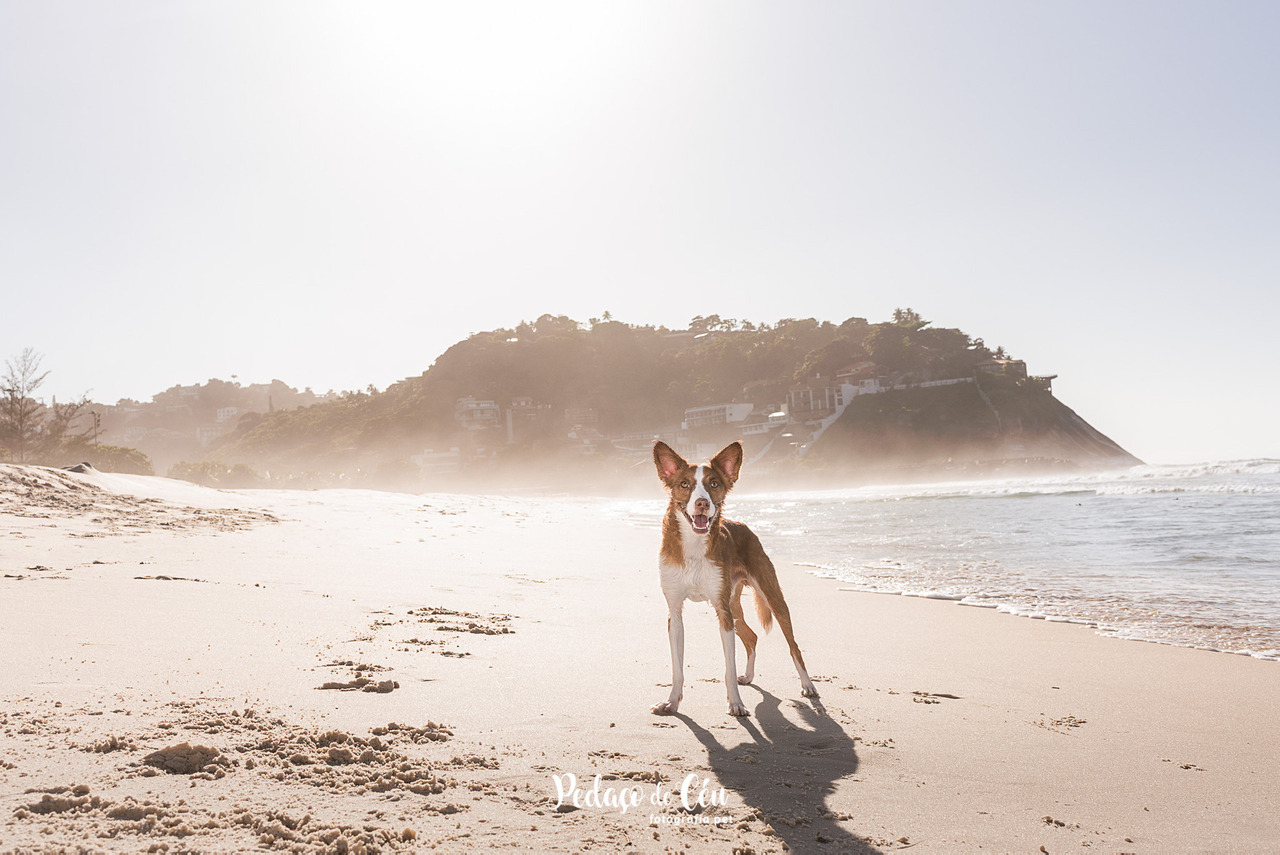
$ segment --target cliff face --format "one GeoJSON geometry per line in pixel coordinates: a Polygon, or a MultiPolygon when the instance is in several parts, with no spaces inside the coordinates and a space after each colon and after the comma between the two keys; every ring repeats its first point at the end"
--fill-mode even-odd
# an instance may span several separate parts
{"type": "Polygon", "coordinates": [[[826,467],[867,475],[911,469],[993,470],[1002,468],[1049,469],[1072,467],[1117,467],[1137,465],[1142,462],[1108,438],[1048,392],[1032,384],[998,378],[944,387],[907,389],[857,397],[809,450],[808,459],[826,467]]]}

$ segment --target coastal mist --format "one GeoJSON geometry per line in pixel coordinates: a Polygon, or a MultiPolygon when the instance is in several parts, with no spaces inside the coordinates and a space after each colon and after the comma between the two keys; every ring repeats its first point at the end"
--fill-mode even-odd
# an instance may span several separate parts
{"type": "MultiPolygon", "coordinates": [[[[798,564],[857,590],[942,599],[1039,619],[1080,623],[1117,637],[1280,659],[1280,471],[1280,460],[1252,460],[1190,466],[1141,466],[1117,472],[830,491],[734,495],[729,514],[752,525],[779,561],[798,564]]],[[[625,512],[646,517],[649,511],[634,503],[625,512]]]]}

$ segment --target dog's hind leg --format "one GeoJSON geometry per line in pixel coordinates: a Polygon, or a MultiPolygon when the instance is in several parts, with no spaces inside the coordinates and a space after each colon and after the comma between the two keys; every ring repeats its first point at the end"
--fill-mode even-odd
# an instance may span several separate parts
{"type": "Polygon", "coordinates": [[[788,607],[782,597],[780,589],[778,589],[777,600],[770,603],[777,621],[789,646],[791,655],[802,685],[802,696],[809,697],[817,697],[818,693],[806,669],[801,652],[794,638],[788,607]]]}
{"type": "Polygon", "coordinates": [[[748,581],[756,598],[757,610],[766,632],[770,625],[770,612],[781,628],[789,647],[793,662],[800,678],[803,696],[815,698],[818,694],[806,669],[801,652],[795,641],[788,607],[784,598],[774,565],[753,533],[744,526],[738,526],[738,533],[742,538],[748,581]]]}
{"type": "Polygon", "coordinates": [[[771,561],[765,556],[764,561],[764,571],[759,573],[753,580],[753,591],[757,597],[763,597],[785,637],[802,685],[802,695],[806,697],[817,697],[818,693],[812,682],[805,666],[801,652],[794,638],[792,624],[788,608],[771,561]]]}
{"type": "Polygon", "coordinates": [[[736,634],[743,642],[747,657],[744,673],[737,678],[738,683],[744,685],[750,684],[754,677],[754,669],[758,636],[745,622],[741,598],[743,586],[739,583],[736,587],[731,599],[731,608],[736,634]]]}

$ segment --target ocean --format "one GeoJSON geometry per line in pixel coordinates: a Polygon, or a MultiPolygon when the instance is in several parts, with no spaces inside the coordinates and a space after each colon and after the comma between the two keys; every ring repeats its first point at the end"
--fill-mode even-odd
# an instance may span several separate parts
{"type": "MultiPolygon", "coordinates": [[[[767,494],[735,493],[729,498],[728,517],[751,524],[778,565],[790,561],[855,590],[949,600],[1032,618],[1085,624],[1109,636],[1249,655],[1265,659],[1280,660],[1280,460],[1246,460],[1183,466],[1142,466],[1120,471],[935,484],[767,494]]],[[[660,503],[629,503],[619,511],[638,523],[654,524],[663,509],[660,503]]]]}

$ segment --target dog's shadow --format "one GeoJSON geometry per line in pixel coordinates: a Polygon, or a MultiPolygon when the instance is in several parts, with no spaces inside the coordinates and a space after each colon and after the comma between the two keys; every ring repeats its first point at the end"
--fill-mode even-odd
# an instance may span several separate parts
{"type": "Polygon", "coordinates": [[[841,826],[837,815],[825,804],[839,781],[855,773],[859,764],[854,741],[828,714],[818,698],[792,703],[804,723],[799,726],[782,713],[780,698],[758,689],[764,697],[750,716],[738,720],[755,743],[725,748],[716,737],[687,715],[678,712],[674,717],[682,721],[706,748],[710,766],[721,785],[736,793],[747,807],[756,808],[783,841],[795,852],[874,853],[879,851],[841,826]]]}

